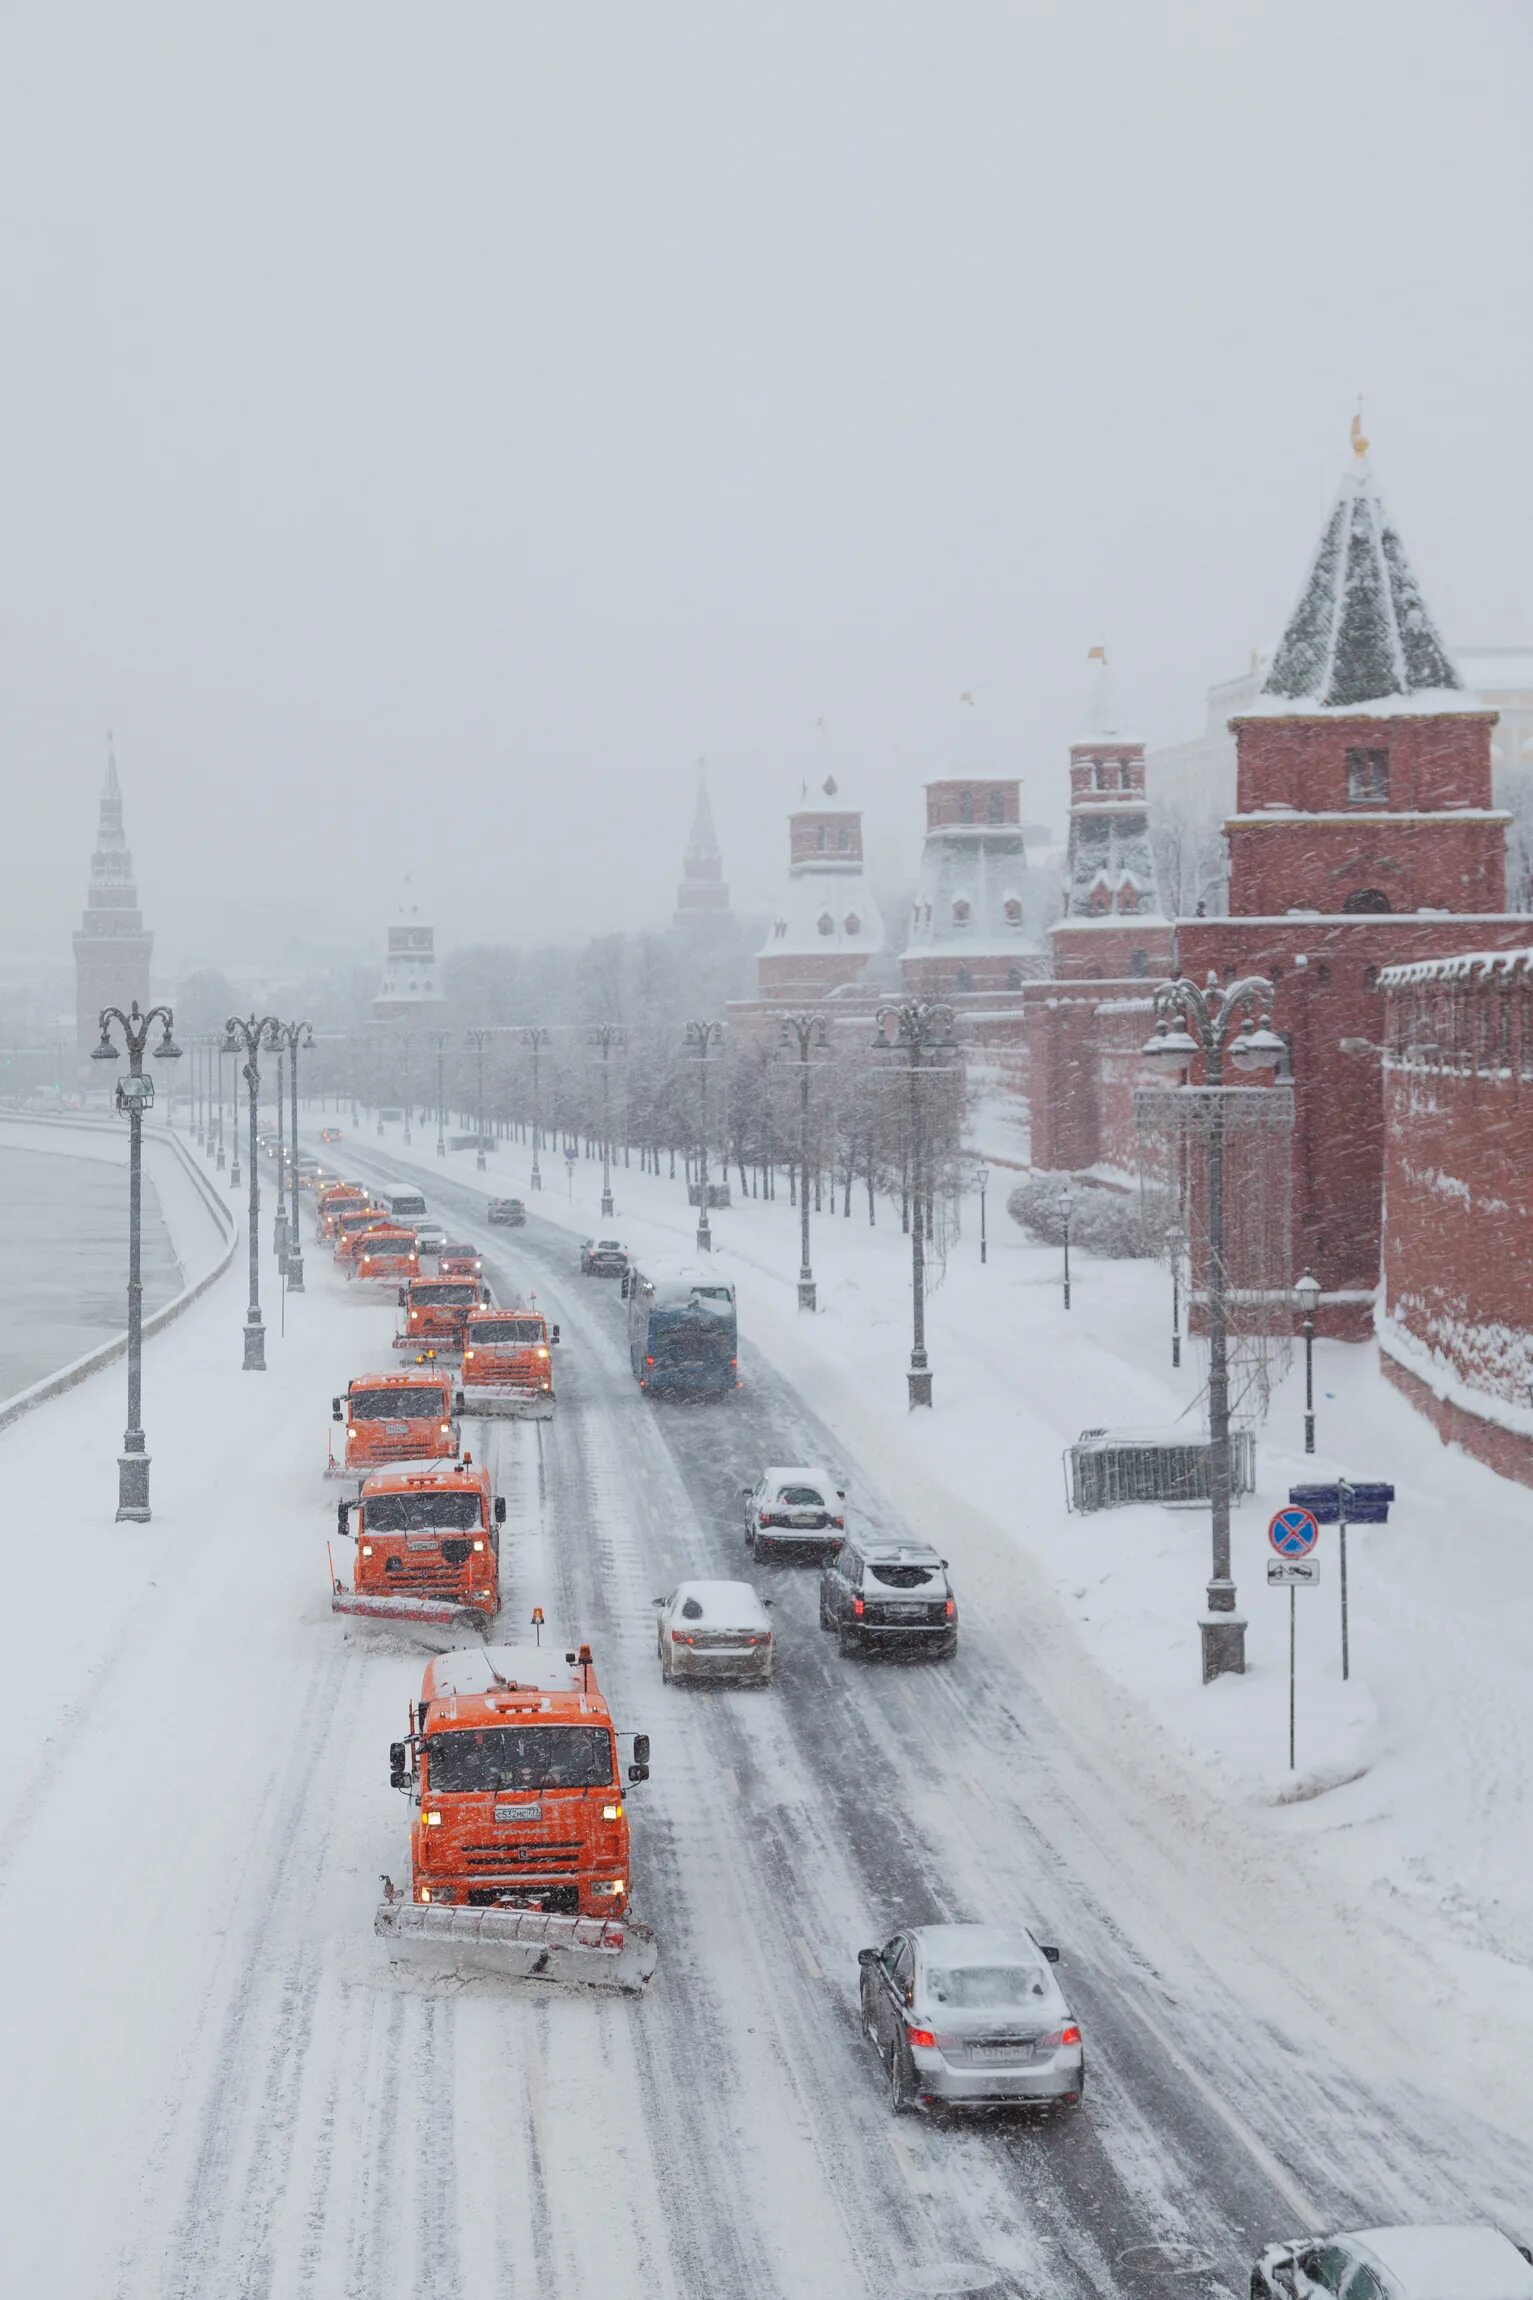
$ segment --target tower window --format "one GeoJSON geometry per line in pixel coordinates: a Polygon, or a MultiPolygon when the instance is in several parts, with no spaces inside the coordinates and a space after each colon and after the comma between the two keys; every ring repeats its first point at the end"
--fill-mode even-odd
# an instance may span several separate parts
{"type": "Polygon", "coordinates": [[[1392,907],[1388,896],[1381,890],[1374,888],[1353,889],[1342,902],[1342,913],[1355,914],[1389,913],[1392,907]]]}
{"type": "Polygon", "coordinates": [[[837,835],[837,849],[844,852],[849,851],[851,842],[849,825],[844,824],[839,827],[837,835]]]}
{"type": "Polygon", "coordinates": [[[966,788],[960,791],[958,803],[959,813],[959,821],[965,825],[973,821],[973,792],[966,788]]]}
{"type": "Polygon", "coordinates": [[[1348,803],[1376,805],[1387,803],[1389,795],[1388,750],[1381,748],[1348,748],[1346,754],[1348,803]]]}
{"type": "Polygon", "coordinates": [[[1137,978],[1147,977],[1149,972],[1149,955],[1143,948],[1137,948],[1131,953],[1130,966],[1130,975],[1137,978]]]}
{"type": "Polygon", "coordinates": [[[1021,924],[1023,915],[1023,908],[1020,898],[1016,896],[1006,897],[1003,907],[1005,920],[1010,925],[1017,926],[1021,924]]]}
{"type": "Polygon", "coordinates": [[[971,992],[974,988],[974,979],[971,969],[965,965],[961,965],[957,972],[957,987],[960,992],[971,992]]]}
{"type": "Polygon", "coordinates": [[[1005,819],[1005,793],[1000,790],[992,790],[988,796],[988,817],[991,824],[1002,824],[1005,819]]]}
{"type": "Polygon", "coordinates": [[[952,907],[953,920],[956,924],[963,925],[968,924],[971,914],[971,906],[967,898],[960,896],[954,900],[952,907]]]}
{"type": "Polygon", "coordinates": [[[860,916],[853,910],[847,914],[843,922],[844,931],[848,937],[854,937],[860,933],[860,916]]]}
{"type": "Polygon", "coordinates": [[[817,849],[822,852],[827,849],[828,841],[827,827],[823,823],[817,827],[817,849]]]}
{"type": "Polygon", "coordinates": [[[1131,914],[1136,913],[1139,907],[1139,898],[1137,889],[1131,884],[1126,884],[1119,890],[1117,906],[1120,913],[1131,914]]]}
{"type": "Polygon", "coordinates": [[[823,936],[829,936],[835,932],[835,921],[828,911],[821,914],[817,922],[817,930],[823,936]]]}
{"type": "Polygon", "coordinates": [[[1112,763],[1100,763],[1096,769],[1096,787],[1102,791],[1112,791],[1118,788],[1118,774],[1116,765],[1112,763]]]}

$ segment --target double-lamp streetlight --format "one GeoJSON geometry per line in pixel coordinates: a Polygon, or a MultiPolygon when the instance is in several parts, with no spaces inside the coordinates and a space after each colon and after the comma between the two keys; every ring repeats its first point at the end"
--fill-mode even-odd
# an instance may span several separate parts
{"type": "Polygon", "coordinates": [[[1231,1468],[1228,1369],[1228,1281],[1225,1226],[1225,1064],[1246,1075],[1273,1070],[1285,1057],[1286,1047],[1269,1023],[1273,984],[1256,975],[1221,986],[1211,973],[1203,989],[1183,978],[1158,984],[1154,992],[1155,1030],[1142,1053],[1185,1085],[1192,1070],[1200,1063],[1211,1105],[1201,1135],[1206,1150],[1203,1180],[1207,1246],[1206,1287],[1209,1349],[1209,1483],[1212,1523],[1212,1573],[1207,1588],[1207,1613],[1200,1623],[1203,1681],[1244,1670],[1245,1620],[1237,1615],[1230,1549],[1231,1468]]]}
{"type": "Polygon", "coordinates": [[[135,999],[126,1015],[117,1007],[104,1008],[99,1016],[100,1042],[91,1054],[96,1061],[115,1062],[121,1058],[110,1034],[114,1023],[120,1028],[129,1060],[129,1075],[117,1081],[114,1106],[130,1120],[129,1272],[127,1292],[127,1423],[119,1466],[118,1521],[150,1522],[149,1458],[142,1423],[142,1281],[141,1277],[142,1123],[155,1098],[154,1083],[142,1067],[150,1027],[158,1020],[163,1035],[153,1051],[157,1060],[179,1060],[181,1051],[172,1038],[173,1011],[158,1004],[142,1014],[135,999]]]}

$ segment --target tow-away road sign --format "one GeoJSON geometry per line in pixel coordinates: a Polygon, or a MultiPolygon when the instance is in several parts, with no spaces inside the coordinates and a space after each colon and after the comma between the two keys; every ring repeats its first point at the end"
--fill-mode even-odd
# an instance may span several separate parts
{"type": "Polygon", "coordinates": [[[1273,1515],[1269,1528],[1269,1541],[1274,1551],[1282,1558],[1305,1558],[1313,1550],[1318,1539],[1318,1522],[1307,1508],[1291,1505],[1273,1515]]]}
{"type": "Polygon", "coordinates": [[[1270,1586],[1311,1587],[1318,1585],[1321,1577],[1320,1560],[1313,1556],[1296,1558],[1273,1556],[1267,1562],[1267,1581],[1270,1586]]]}

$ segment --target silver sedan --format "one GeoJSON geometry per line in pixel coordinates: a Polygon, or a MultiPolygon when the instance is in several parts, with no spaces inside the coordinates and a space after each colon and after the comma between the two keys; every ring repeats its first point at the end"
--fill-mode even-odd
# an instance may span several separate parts
{"type": "Polygon", "coordinates": [[[859,1952],[861,2022],[887,2073],[891,2105],[896,2113],[934,2105],[979,2108],[1036,2104],[1064,2109],[1078,2105],[1085,2089],[1082,2033],[1054,1976],[1059,1950],[1039,1943],[1026,1928],[959,1924],[906,1928],[879,1947],[859,1952]]]}
{"type": "Polygon", "coordinates": [[[757,1684],[770,1683],[774,1669],[775,1647],[765,1602],[748,1583],[694,1580],[680,1583],[668,1598],[656,1598],[658,1653],[666,1683],[687,1679],[708,1679],[757,1684]]]}

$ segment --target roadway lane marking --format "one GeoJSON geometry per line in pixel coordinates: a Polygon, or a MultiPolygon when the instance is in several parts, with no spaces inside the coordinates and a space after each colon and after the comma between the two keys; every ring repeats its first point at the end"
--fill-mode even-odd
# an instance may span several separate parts
{"type": "Polygon", "coordinates": [[[1146,2010],[1142,2000],[1124,1994],[1120,2000],[1123,2008],[1133,2014],[1152,2035],[1169,2061],[1173,2064],[1227,2128],[1312,2234],[1329,2224],[1294,2177],[1224,2097],[1179,2050],[1171,2034],[1146,2010]]]}
{"type": "Polygon", "coordinates": [[[738,1797],[739,1793],[739,1783],[736,1775],[732,1769],[722,1765],[719,1769],[720,1776],[731,1794],[738,1797]]]}
{"type": "Polygon", "coordinates": [[[802,1937],[794,1936],[794,1947],[809,1978],[816,1982],[823,1981],[824,1975],[808,1943],[802,1937]]]}
{"type": "Polygon", "coordinates": [[[899,2134],[891,2132],[886,2136],[902,2175],[914,2195],[924,2197],[931,2193],[929,2184],[917,2166],[906,2142],[899,2134]]]}

